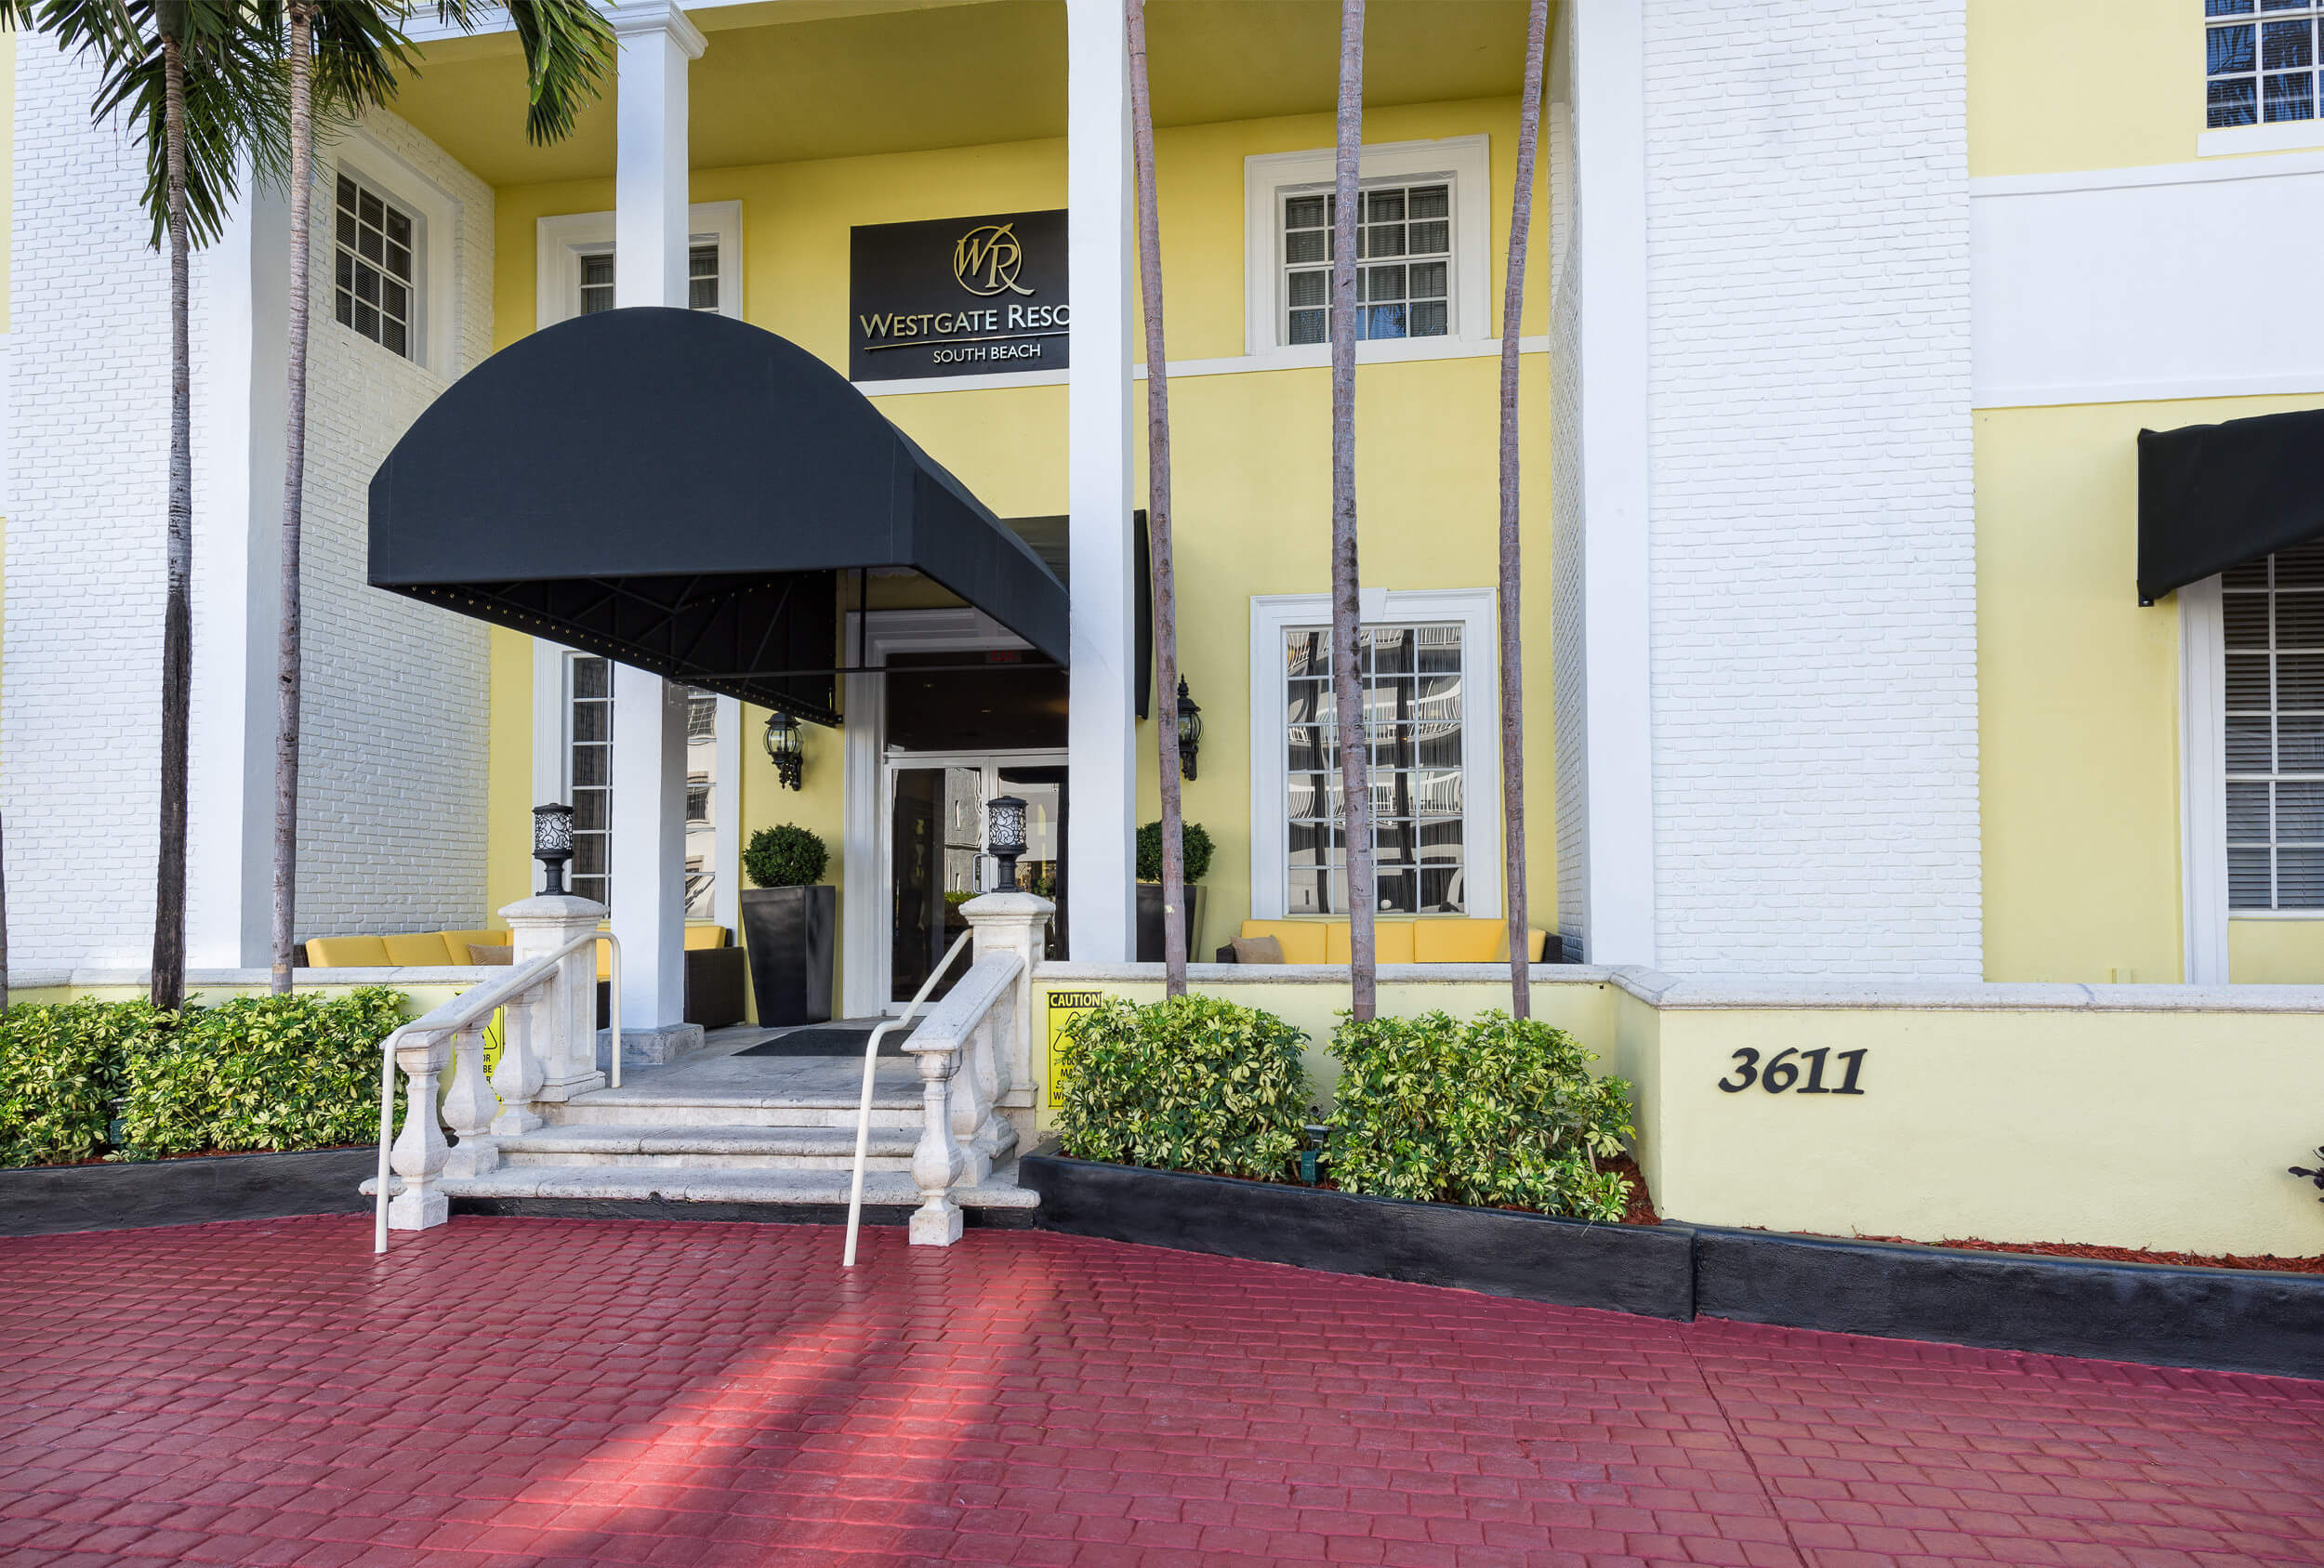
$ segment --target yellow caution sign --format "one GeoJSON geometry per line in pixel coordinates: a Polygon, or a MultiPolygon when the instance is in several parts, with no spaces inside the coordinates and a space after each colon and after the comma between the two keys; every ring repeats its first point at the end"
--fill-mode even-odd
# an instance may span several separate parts
{"type": "Polygon", "coordinates": [[[1064,1036],[1075,1019],[1095,1009],[1106,996],[1103,991],[1045,987],[1047,1058],[1048,1107],[1053,1110],[1063,1107],[1063,1087],[1066,1074],[1066,1052],[1063,1046],[1064,1036]]]}

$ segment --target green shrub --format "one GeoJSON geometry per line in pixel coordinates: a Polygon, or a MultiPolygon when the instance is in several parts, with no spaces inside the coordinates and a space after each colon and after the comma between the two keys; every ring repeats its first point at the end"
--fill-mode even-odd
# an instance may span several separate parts
{"type": "Polygon", "coordinates": [[[122,1096],[123,1147],[135,1158],[214,1150],[290,1150],[368,1141],[376,1136],[381,1041],[403,1021],[403,998],[392,990],[368,987],[329,997],[313,993],[237,999],[215,1008],[189,1008],[176,1028],[157,1031],[126,1059],[122,1096]]]}
{"type": "Polygon", "coordinates": [[[1073,1158],[1277,1180],[1286,1179],[1310,1096],[1301,1052],[1306,1036],[1272,1014],[1213,998],[1188,995],[1144,1007],[1114,997],[1073,1021],[1063,1041],[1063,1104],[1058,1126],[1063,1151],[1073,1158]]]}
{"type": "Polygon", "coordinates": [[[105,1151],[120,1089],[125,1057],[149,1040],[162,1016],[144,1001],[110,1003],[86,998],[60,1004],[20,1004],[0,1016],[0,1166],[69,1163],[94,1158],[105,1151]]]}
{"type": "Polygon", "coordinates": [[[753,886],[760,888],[799,887],[819,884],[827,864],[829,851],[822,839],[812,831],[787,824],[759,829],[751,835],[742,857],[744,869],[753,886]]]}
{"type": "Polygon", "coordinates": [[[1493,1010],[1464,1023],[1438,1011],[1415,1020],[1342,1018],[1331,1047],[1341,1067],[1329,1154],[1329,1172],[1344,1190],[1393,1197],[1524,1208],[1618,1222],[1625,1210],[1629,1184],[1619,1174],[1597,1170],[1593,1159],[1619,1154],[1632,1134],[1630,1085],[1617,1077],[1591,1078],[1585,1067],[1596,1058],[1567,1034],[1537,1020],[1517,1021],[1493,1010]]]}
{"type": "Polygon", "coordinates": [[[108,1002],[86,998],[65,1004],[18,1006],[0,1018],[0,1166],[67,1163],[113,1152],[127,1159],[219,1150],[286,1150],[369,1141],[376,1134],[380,1042],[403,1021],[404,997],[373,986],[328,997],[313,993],[234,1000],[218,1008],[190,1007],[177,1016],[157,1012],[143,1001],[108,1002]]]}
{"type": "MultiPolygon", "coordinates": [[[[1201,881],[1209,868],[1216,846],[1201,824],[1182,824],[1181,842],[1184,859],[1184,880],[1190,884],[1201,881]]],[[[1139,881],[1156,883],[1162,881],[1162,824],[1158,821],[1147,824],[1139,830],[1136,842],[1136,876],[1139,881]]]]}

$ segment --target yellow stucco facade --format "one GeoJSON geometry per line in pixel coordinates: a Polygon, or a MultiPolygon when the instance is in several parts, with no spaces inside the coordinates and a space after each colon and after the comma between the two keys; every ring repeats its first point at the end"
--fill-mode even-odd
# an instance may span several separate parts
{"type": "MultiPolygon", "coordinates": [[[[1244,354],[1244,158],[1330,146],[1327,115],[1166,128],[1157,153],[1171,361],[1208,362],[1171,383],[1181,662],[1206,719],[1199,777],[1183,790],[1187,820],[1206,824],[1220,849],[1208,879],[1209,945],[1230,936],[1250,900],[1249,620],[1251,596],[1328,589],[1329,383],[1325,369],[1217,368],[1244,354]]],[[[1063,205],[1065,144],[1048,140],[694,172],[693,201],[740,203],[744,316],[845,369],[850,231],[859,225],[1063,205]]],[[[1368,364],[1359,374],[1358,450],[1365,583],[1395,589],[1488,588],[1496,582],[1498,358],[1482,346],[1468,357],[1368,364]]],[[[1059,515],[1067,510],[1066,389],[1053,385],[879,396],[879,409],[1003,517],[1059,515]]],[[[1538,715],[1527,736],[1531,905],[1540,925],[1555,903],[1553,751],[1550,721],[1548,356],[1535,351],[1524,357],[1526,546],[1541,584],[1526,612],[1527,685],[1538,715]]],[[[493,644],[494,907],[525,884],[524,796],[532,781],[531,642],[498,631],[493,644]]],[[[502,346],[533,330],[538,315],[535,235],[541,218],[611,208],[608,179],[508,188],[495,191],[495,341],[502,346]]],[[[1491,147],[1491,298],[1499,301],[1513,168],[1514,99],[1389,107],[1367,116],[1368,142],[1486,136],[1491,147]]],[[[843,830],[839,733],[808,726],[805,792],[782,791],[757,743],[764,712],[746,709],[743,832],[786,821],[817,830],[838,854],[843,830]]],[[[1141,725],[1142,821],[1159,813],[1152,726],[1141,725]]],[[[1537,241],[1525,331],[1546,330],[1546,261],[1537,241]]],[[[1143,419],[1139,419],[1137,495],[1144,500],[1143,419]]]]}

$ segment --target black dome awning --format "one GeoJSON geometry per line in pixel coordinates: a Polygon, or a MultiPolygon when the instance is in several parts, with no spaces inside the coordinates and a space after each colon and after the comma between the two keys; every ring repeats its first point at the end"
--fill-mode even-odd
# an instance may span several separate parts
{"type": "Polygon", "coordinates": [[[1067,590],[1032,550],[839,375],[788,340],[731,318],[673,309],[627,309],[582,316],[519,340],[453,384],[413,425],[376,471],[370,490],[370,584],[817,722],[837,723],[835,674],[840,664],[838,573],[853,569],[910,569],[936,581],[1062,665],[1067,656],[1067,590]]]}
{"type": "Polygon", "coordinates": [[[2259,416],[2164,431],[2141,430],[2138,439],[2138,596],[2149,605],[2168,592],[2288,547],[2324,537],[2324,409],[2259,416]]]}

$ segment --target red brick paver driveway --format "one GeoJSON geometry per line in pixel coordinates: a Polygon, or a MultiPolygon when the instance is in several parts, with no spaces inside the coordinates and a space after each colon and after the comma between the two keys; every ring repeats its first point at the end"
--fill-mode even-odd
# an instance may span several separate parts
{"type": "Polygon", "coordinates": [[[906,1248],[897,1232],[868,1234],[866,1265],[842,1276],[837,1231],[811,1227],[468,1219],[372,1258],[365,1219],[330,1218],[0,1242],[0,1561],[12,1568],[152,1561],[512,1568],[556,1564],[1039,1563],[1793,1564],[2210,1565],[2324,1561],[2324,1386],[1702,1323],[1686,1326],[1051,1235],[975,1232],[950,1252],[906,1248]]]}

